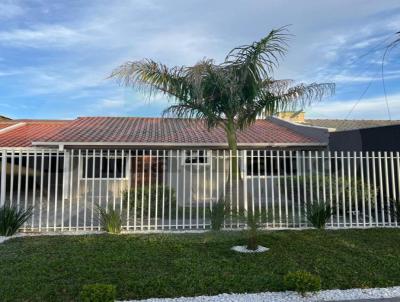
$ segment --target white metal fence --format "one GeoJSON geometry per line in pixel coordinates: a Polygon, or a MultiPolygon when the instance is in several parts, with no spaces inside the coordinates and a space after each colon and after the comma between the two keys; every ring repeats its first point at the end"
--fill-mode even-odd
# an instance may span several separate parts
{"type": "MultiPolygon", "coordinates": [[[[230,204],[230,210],[233,214],[246,211],[262,211],[267,217],[266,228],[296,228],[309,226],[306,219],[307,203],[326,202],[335,210],[327,226],[340,228],[359,227],[397,226],[396,203],[400,198],[400,152],[342,152],[263,150],[242,150],[235,154],[227,150],[119,150],[81,149],[59,151],[46,149],[1,149],[1,183],[0,202],[25,209],[32,208],[33,214],[22,230],[54,231],[100,230],[98,207],[111,207],[121,212],[124,230],[141,231],[208,229],[210,224],[208,215],[211,205],[221,199],[230,204]]],[[[225,228],[238,228],[243,226],[234,214],[225,221],[225,228]]]]}

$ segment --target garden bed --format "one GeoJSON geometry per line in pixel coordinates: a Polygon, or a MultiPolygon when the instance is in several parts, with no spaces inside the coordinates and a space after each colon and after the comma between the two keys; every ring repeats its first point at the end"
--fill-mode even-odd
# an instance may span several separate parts
{"type": "Polygon", "coordinates": [[[245,244],[243,232],[191,234],[106,235],[56,236],[38,236],[11,239],[0,245],[0,274],[2,278],[0,293],[0,301],[73,301],[78,299],[82,284],[107,283],[116,285],[118,300],[142,299],[154,297],[172,297],[270,291],[284,291],[283,277],[287,272],[301,270],[308,271],[321,277],[323,289],[385,287],[400,285],[400,229],[368,229],[362,230],[319,231],[315,230],[261,232],[259,244],[271,248],[267,253],[255,254],[243,254],[232,251],[231,246],[245,244]]]}

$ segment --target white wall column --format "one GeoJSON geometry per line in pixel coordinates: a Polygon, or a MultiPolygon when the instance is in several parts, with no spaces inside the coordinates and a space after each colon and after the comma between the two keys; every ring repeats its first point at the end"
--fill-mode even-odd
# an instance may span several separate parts
{"type": "Polygon", "coordinates": [[[6,176],[7,158],[7,152],[8,151],[4,150],[2,152],[2,156],[1,175],[1,183],[0,188],[1,186],[0,201],[0,206],[2,206],[5,204],[6,190],[6,176]]]}

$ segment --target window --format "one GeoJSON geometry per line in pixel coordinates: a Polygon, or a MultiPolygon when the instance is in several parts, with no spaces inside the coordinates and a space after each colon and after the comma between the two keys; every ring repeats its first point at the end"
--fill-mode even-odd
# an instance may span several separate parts
{"type": "Polygon", "coordinates": [[[127,168],[126,158],[122,159],[122,158],[109,157],[111,158],[104,157],[102,158],[98,157],[92,158],[94,157],[89,157],[87,161],[87,172],[86,169],[86,157],[81,158],[82,164],[81,178],[85,179],[86,178],[91,179],[95,178],[114,179],[119,179],[126,178],[127,174],[126,172],[127,168]]]}
{"type": "Polygon", "coordinates": [[[207,165],[209,164],[210,156],[210,155],[209,151],[203,150],[185,150],[185,153],[183,157],[183,164],[188,165],[194,164],[207,165]]]}
{"type": "Polygon", "coordinates": [[[246,157],[246,172],[247,176],[278,176],[278,156],[279,158],[279,171],[280,175],[284,175],[285,169],[287,174],[291,174],[291,167],[294,175],[297,171],[297,166],[295,153],[292,153],[292,168],[290,164],[290,159],[289,152],[286,152],[286,158],[284,158],[282,151],[268,151],[262,150],[258,151],[257,150],[253,151],[247,151],[246,157]]]}

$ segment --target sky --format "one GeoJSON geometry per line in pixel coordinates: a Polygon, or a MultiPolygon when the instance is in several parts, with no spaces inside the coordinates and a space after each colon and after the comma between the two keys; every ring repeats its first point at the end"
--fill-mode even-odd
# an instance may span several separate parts
{"type": "Polygon", "coordinates": [[[81,116],[160,116],[162,112],[172,101],[161,95],[151,99],[139,92],[120,86],[108,77],[113,69],[126,62],[149,58],[171,65],[191,65],[204,58],[213,58],[218,63],[223,62],[225,55],[236,46],[249,44],[262,38],[272,29],[288,25],[291,35],[288,52],[273,74],[275,78],[292,79],[299,83],[336,82],[336,94],[305,109],[306,116],[311,118],[368,119],[400,119],[400,45],[387,54],[383,67],[385,86],[382,80],[382,60],[385,46],[395,39],[395,33],[400,31],[400,1],[382,0],[378,1],[360,0],[235,0],[112,0],[63,1],[53,0],[0,0],[0,114],[14,118],[71,119],[81,116]]]}

